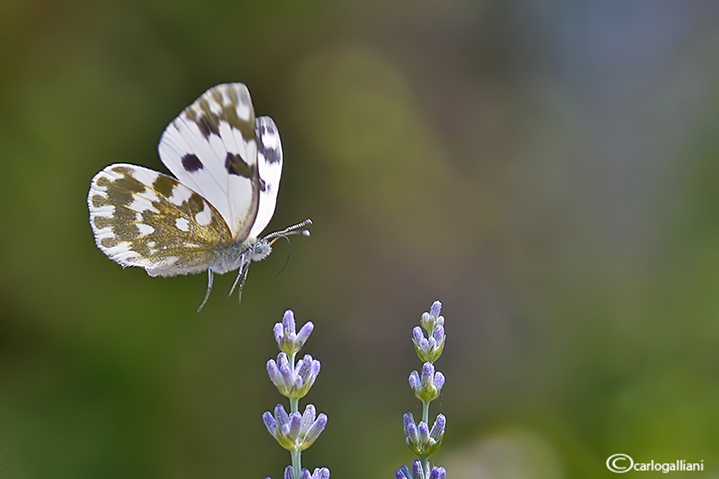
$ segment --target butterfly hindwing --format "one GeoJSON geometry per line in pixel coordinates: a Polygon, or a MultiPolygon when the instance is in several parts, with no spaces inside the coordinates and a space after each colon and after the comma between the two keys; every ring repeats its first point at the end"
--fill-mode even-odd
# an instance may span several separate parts
{"type": "Polygon", "coordinates": [[[114,164],[100,171],[92,180],[88,200],[90,219],[97,245],[107,256],[124,266],[138,266],[143,268],[152,276],[169,276],[205,271],[217,258],[217,251],[229,248],[232,243],[232,236],[224,221],[216,209],[199,195],[173,178],[155,171],[129,164],[114,164]]]}
{"type": "Polygon", "coordinates": [[[260,190],[258,210],[254,224],[250,232],[249,237],[258,237],[265,228],[274,214],[282,170],[283,162],[282,148],[278,130],[273,120],[268,117],[258,117],[255,123],[255,134],[258,150],[257,161],[260,179],[260,190]]]}
{"type": "Polygon", "coordinates": [[[181,183],[192,189],[212,204],[226,222],[235,241],[241,241],[248,237],[257,216],[261,184],[257,161],[257,150],[254,113],[248,89],[241,83],[220,84],[210,89],[183,111],[167,128],[160,139],[159,152],[162,161],[181,183]]]}

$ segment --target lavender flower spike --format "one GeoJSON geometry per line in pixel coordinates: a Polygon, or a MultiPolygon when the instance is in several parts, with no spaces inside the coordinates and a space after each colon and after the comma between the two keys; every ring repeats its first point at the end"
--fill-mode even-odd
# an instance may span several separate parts
{"type": "Polygon", "coordinates": [[[403,466],[395,472],[396,479],[444,479],[447,471],[441,467],[431,467],[428,458],[438,450],[444,436],[446,425],[446,419],[443,414],[439,414],[430,429],[429,424],[430,403],[439,397],[445,382],[445,376],[440,372],[435,370],[433,363],[441,356],[445,344],[444,317],[440,315],[442,305],[439,301],[435,301],[428,312],[422,314],[419,327],[415,327],[412,332],[412,340],[416,353],[423,364],[421,372],[412,371],[409,377],[409,384],[415,395],[422,403],[422,421],[416,423],[411,413],[405,413],[403,418],[406,442],[409,448],[420,459],[414,461],[410,467],[403,466]]]}
{"type": "Polygon", "coordinates": [[[296,324],[292,310],[287,310],[284,314],[283,319],[281,323],[276,323],[273,329],[275,340],[279,349],[289,355],[296,354],[303,346],[309,337],[314,327],[312,322],[305,323],[297,334],[296,331],[296,324]]]}

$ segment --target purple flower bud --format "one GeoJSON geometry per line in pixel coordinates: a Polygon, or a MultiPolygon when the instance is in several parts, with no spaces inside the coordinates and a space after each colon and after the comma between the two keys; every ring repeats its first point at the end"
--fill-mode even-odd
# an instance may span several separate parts
{"type": "Polygon", "coordinates": [[[406,442],[410,450],[416,455],[420,455],[422,451],[419,435],[418,428],[413,422],[407,424],[405,429],[407,434],[406,438],[406,442]]]}
{"type": "Polygon", "coordinates": [[[289,431],[287,435],[294,440],[298,439],[300,437],[302,422],[302,416],[299,412],[295,412],[290,415],[289,431]]]}
{"type": "Polygon", "coordinates": [[[277,422],[282,425],[288,423],[289,421],[289,416],[282,405],[278,404],[275,408],[274,412],[274,416],[277,422]]]}
{"type": "Polygon", "coordinates": [[[412,371],[412,372],[409,377],[409,384],[412,390],[414,390],[416,395],[418,391],[420,386],[420,379],[419,375],[417,371],[412,371]]]}
{"type": "Polygon", "coordinates": [[[330,472],[328,468],[316,468],[313,473],[311,477],[313,478],[311,479],[329,479],[330,477],[330,472]]]}
{"type": "Polygon", "coordinates": [[[446,474],[446,472],[445,468],[436,466],[432,468],[432,469],[429,476],[429,479],[444,479],[446,474]]]}
{"type": "Polygon", "coordinates": [[[430,438],[429,429],[428,425],[422,421],[423,422],[420,422],[417,428],[418,428],[420,444],[424,445],[428,443],[430,438]]]}
{"type": "Polygon", "coordinates": [[[433,378],[435,371],[435,369],[432,363],[427,362],[423,364],[421,376],[421,382],[423,386],[430,383],[433,378]]]}
{"type": "Polygon", "coordinates": [[[407,466],[403,465],[400,469],[396,470],[395,475],[396,479],[412,479],[411,473],[407,466]]]}
{"type": "Polygon", "coordinates": [[[417,460],[412,463],[412,468],[411,470],[413,479],[424,479],[424,470],[422,464],[419,460],[417,460]]]}
{"type": "Polygon", "coordinates": [[[442,305],[440,301],[435,301],[432,305],[429,313],[433,318],[438,319],[440,316],[441,309],[442,305]]]}
{"type": "Polygon", "coordinates": [[[421,343],[421,342],[424,338],[424,336],[420,327],[417,326],[413,328],[413,340],[417,343],[421,343]]]}
{"type": "Polygon", "coordinates": [[[403,415],[403,418],[404,428],[406,432],[410,424],[414,425],[415,421],[413,415],[409,412],[408,412],[403,415]]]}
{"type": "Polygon", "coordinates": [[[291,334],[294,335],[296,331],[296,327],[293,310],[286,310],[283,316],[282,324],[284,329],[285,335],[291,334]]]}
{"type": "MultiPolygon", "coordinates": [[[[306,322],[302,327],[297,335],[297,340],[302,347],[309,337],[313,330],[314,326],[312,322],[306,322]]],[[[329,470],[325,468],[322,468],[328,471],[329,475],[329,470]]]]}
{"type": "Polygon", "coordinates": [[[263,421],[269,433],[274,436],[275,432],[277,428],[277,422],[269,411],[266,412],[262,415],[263,421]]]}
{"type": "Polygon", "coordinates": [[[430,435],[433,440],[437,442],[440,442],[444,434],[445,429],[446,425],[446,419],[443,414],[439,414],[436,419],[434,423],[430,432],[430,435]]]}
{"type": "Polygon", "coordinates": [[[283,383],[283,379],[275,360],[270,359],[267,363],[267,371],[271,381],[275,386],[279,388],[283,383]]]}
{"type": "Polygon", "coordinates": [[[293,467],[290,465],[285,468],[283,478],[286,479],[294,479],[294,474],[293,467]]]}
{"type": "Polygon", "coordinates": [[[314,405],[310,404],[306,406],[305,411],[302,416],[302,429],[307,430],[314,422],[316,418],[316,410],[314,405]]]}
{"type": "Polygon", "coordinates": [[[312,423],[306,431],[304,435],[303,439],[300,445],[300,450],[304,450],[311,446],[325,429],[327,422],[327,416],[321,412],[317,418],[317,420],[312,423]]]}
{"type": "Polygon", "coordinates": [[[444,327],[442,325],[438,325],[432,334],[432,336],[438,344],[444,341],[445,337],[444,331],[444,327]]]}
{"type": "Polygon", "coordinates": [[[441,372],[437,372],[434,377],[434,385],[437,389],[439,394],[445,382],[445,378],[443,374],[441,372]]]}

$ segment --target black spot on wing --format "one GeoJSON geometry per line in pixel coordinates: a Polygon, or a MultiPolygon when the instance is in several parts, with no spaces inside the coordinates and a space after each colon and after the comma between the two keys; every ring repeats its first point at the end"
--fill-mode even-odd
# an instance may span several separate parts
{"type": "MultiPolygon", "coordinates": [[[[279,136],[276,128],[271,120],[264,118],[258,118],[255,127],[255,136],[258,147],[258,154],[262,156],[266,163],[273,164],[281,161],[281,149],[277,147],[269,146],[265,140],[270,138],[279,136]]],[[[279,146],[279,142],[277,139],[277,143],[279,146]]]]}
{"type": "Polygon", "coordinates": [[[226,157],[225,166],[229,174],[249,178],[253,177],[253,168],[248,165],[242,158],[239,154],[230,153],[228,152],[226,157]]]}
{"type": "Polygon", "coordinates": [[[191,173],[200,170],[204,168],[204,166],[199,158],[194,154],[188,154],[183,156],[181,161],[183,166],[186,171],[191,173]]]}

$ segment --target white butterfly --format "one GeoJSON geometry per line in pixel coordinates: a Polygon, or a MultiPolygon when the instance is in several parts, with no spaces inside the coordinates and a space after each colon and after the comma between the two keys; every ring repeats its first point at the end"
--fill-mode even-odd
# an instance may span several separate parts
{"type": "Polygon", "coordinates": [[[282,150],[278,130],[270,117],[255,118],[248,88],[242,83],[220,84],[208,90],[178,116],[165,130],[159,144],[159,157],[176,178],[139,166],[128,164],[113,164],[103,169],[92,179],[88,199],[90,221],[97,245],[109,258],[124,266],[140,266],[151,276],[170,276],[208,271],[208,288],[199,310],[204,306],[212,289],[213,273],[221,274],[239,269],[230,295],[239,282],[240,295],[251,262],[262,260],[270,254],[274,240],[294,234],[309,235],[310,220],[259,238],[274,213],[282,168],[282,150]]]}

